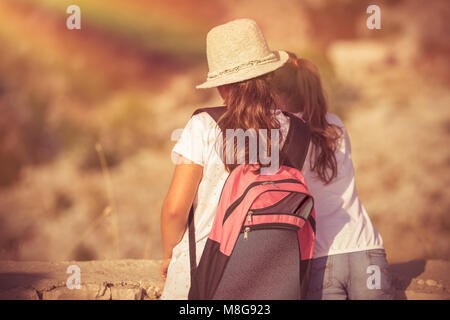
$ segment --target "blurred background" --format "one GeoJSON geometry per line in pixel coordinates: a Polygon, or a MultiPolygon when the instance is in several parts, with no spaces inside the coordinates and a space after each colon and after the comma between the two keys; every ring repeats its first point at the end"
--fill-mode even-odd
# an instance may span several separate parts
{"type": "Polygon", "coordinates": [[[391,262],[419,259],[450,259],[450,151],[449,34],[450,6],[448,1],[391,0],[387,1],[343,0],[279,0],[275,1],[251,0],[0,0],[0,259],[29,260],[158,259],[162,257],[159,222],[161,205],[168,188],[173,168],[169,152],[175,143],[170,139],[174,129],[183,128],[193,110],[199,107],[220,105],[221,101],[215,90],[194,90],[195,85],[204,81],[207,72],[205,41],[208,30],[214,26],[238,18],[251,17],[260,25],[272,49],[285,49],[312,60],[319,66],[327,88],[331,110],[342,118],[350,134],[359,194],[374,224],[382,235],[391,262]],[[372,3],[381,7],[381,30],[368,30],[366,9],[372,3]],[[81,9],[81,30],[68,30],[66,7],[76,3],[81,9]]]}

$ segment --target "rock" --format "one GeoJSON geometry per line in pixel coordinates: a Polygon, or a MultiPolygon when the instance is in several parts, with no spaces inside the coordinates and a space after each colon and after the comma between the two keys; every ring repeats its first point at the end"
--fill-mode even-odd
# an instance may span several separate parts
{"type": "Polygon", "coordinates": [[[111,299],[114,300],[141,300],[142,296],[142,288],[129,288],[117,286],[113,286],[112,288],[111,286],[111,299]]]}
{"type": "Polygon", "coordinates": [[[49,290],[42,290],[42,300],[95,300],[98,294],[101,289],[99,285],[95,284],[87,284],[83,285],[82,284],[80,289],[70,289],[65,286],[56,288],[49,290]]]}
{"type": "Polygon", "coordinates": [[[30,262],[0,261],[0,299],[21,299],[30,300],[34,299],[51,300],[108,300],[112,299],[125,300],[159,299],[164,283],[159,276],[159,261],[153,260],[119,260],[113,261],[65,262],[30,262]],[[72,275],[67,273],[68,267],[72,265],[78,266],[80,271],[80,289],[69,289],[66,285],[67,278],[72,275]]]}
{"type": "Polygon", "coordinates": [[[39,296],[36,290],[24,288],[15,288],[8,290],[0,291],[0,300],[39,300],[39,296]]]}
{"type": "Polygon", "coordinates": [[[145,291],[145,293],[143,297],[144,300],[154,300],[159,299],[160,295],[161,297],[162,292],[161,288],[152,286],[149,286],[145,291]]]}
{"type": "Polygon", "coordinates": [[[410,290],[405,290],[405,295],[407,300],[449,300],[448,296],[443,296],[442,294],[432,293],[427,293],[414,291],[410,290]]]}
{"type": "Polygon", "coordinates": [[[420,279],[417,281],[418,286],[419,285],[424,285],[425,284],[424,280],[420,279]]]}
{"type": "Polygon", "coordinates": [[[429,286],[437,286],[438,282],[437,284],[437,281],[429,279],[428,281],[427,279],[425,283],[429,286]]]}
{"type": "Polygon", "coordinates": [[[111,292],[110,286],[107,284],[103,284],[102,289],[100,290],[95,298],[97,300],[111,300],[112,295],[111,292]]]}

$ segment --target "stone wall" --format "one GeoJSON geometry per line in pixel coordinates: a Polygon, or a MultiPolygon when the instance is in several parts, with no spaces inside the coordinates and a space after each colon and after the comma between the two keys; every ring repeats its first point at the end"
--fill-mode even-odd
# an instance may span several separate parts
{"type": "Polygon", "coordinates": [[[0,299],[40,299],[44,300],[59,299],[123,299],[127,300],[158,299],[160,295],[164,284],[159,275],[159,261],[149,260],[120,260],[116,261],[98,261],[80,262],[76,261],[62,262],[22,262],[0,261],[0,299]],[[72,265],[78,266],[80,271],[80,289],[69,289],[66,284],[67,280],[74,273],[67,273],[67,268],[72,265]]]}
{"type": "MultiPolygon", "coordinates": [[[[159,276],[159,260],[119,260],[118,261],[60,262],[30,262],[0,261],[0,299],[33,299],[37,300],[66,299],[77,299],[150,300],[159,299],[164,283],[159,276]],[[71,264],[80,267],[80,289],[69,289],[66,283],[71,274],[66,271],[71,264]]],[[[394,280],[397,291],[397,299],[450,299],[450,262],[437,260],[417,260],[409,262],[391,265],[391,270],[394,275],[394,280]]]]}

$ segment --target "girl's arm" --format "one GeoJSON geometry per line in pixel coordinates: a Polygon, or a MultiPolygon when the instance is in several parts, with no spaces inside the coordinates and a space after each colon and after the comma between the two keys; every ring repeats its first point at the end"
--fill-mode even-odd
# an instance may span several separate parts
{"type": "Polygon", "coordinates": [[[187,159],[183,159],[176,166],[170,187],[162,208],[161,215],[161,228],[164,256],[164,260],[161,266],[161,276],[165,279],[168,267],[172,254],[172,250],[176,244],[180,242],[187,227],[188,215],[202,177],[203,166],[191,163],[187,159]]]}

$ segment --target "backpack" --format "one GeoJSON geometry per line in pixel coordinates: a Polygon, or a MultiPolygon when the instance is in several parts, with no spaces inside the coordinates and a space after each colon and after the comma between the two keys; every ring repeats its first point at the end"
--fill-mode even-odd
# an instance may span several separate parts
{"type": "MultiPolygon", "coordinates": [[[[287,112],[283,112],[290,120],[289,130],[281,151],[280,168],[275,174],[262,175],[248,168],[252,167],[244,164],[239,165],[230,173],[223,187],[213,224],[198,265],[196,261],[196,250],[194,216],[194,210],[192,206],[188,218],[189,231],[189,245],[191,276],[191,284],[188,300],[213,300],[299,299],[304,298],[308,288],[311,259],[313,255],[315,234],[315,221],[314,202],[301,172],[310,142],[310,133],[309,128],[304,121],[287,112]]],[[[206,112],[217,122],[227,107],[200,108],[192,114],[206,112]]]]}

